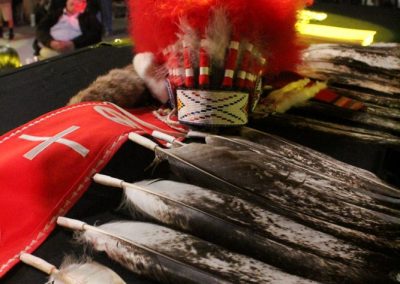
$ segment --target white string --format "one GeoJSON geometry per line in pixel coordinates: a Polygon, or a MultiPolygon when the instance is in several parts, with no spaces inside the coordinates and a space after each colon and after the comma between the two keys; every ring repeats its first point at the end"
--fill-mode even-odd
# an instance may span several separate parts
{"type": "Polygon", "coordinates": [[[157,130],[161,132],[163,132],[176,137],[184,137],[186,134],[187,130],[180,128],[179,128],[174,125],[181,125],[178,123],[173,121],[167,117],[167,120],[163,120],[161,115],[157,115],[157,112],[153,112],[156,118],[166,123],[172,128],[177,131],[171,131],[160,128],[139,118],[122,108],[112,103],[109,103],[112,105],[132,120],[137,123],[149,129],[153,130],[157,130]]]}

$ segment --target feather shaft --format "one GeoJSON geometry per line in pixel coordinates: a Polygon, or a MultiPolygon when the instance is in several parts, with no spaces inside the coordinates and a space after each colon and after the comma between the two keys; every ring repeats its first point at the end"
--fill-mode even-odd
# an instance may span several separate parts
{"type": "Polygon", "coordinates": [[[152,151],[154,151],[159,148],[159,145],[156,143],[136,133],[132,132],[130,134],[129,132],[128,138],[132,141],[152,151]]]}
{"type": "Polygon", "coordinates": [[[358,180],[344,179],[341,175],[337,175],[334,169],[317,168],[318,163],[310,163],[313,167],[308,167],[295,162],[289,158],[276,152],[267,146],[255,143],[236,137],[231,138],[221,136],[211,135],[205,138],[207,144],[219,146],[226,146],[239,151],[249,150],[258,154],[264,159],[273,164],[289,168],[291,172],[303,172],[311,180],[309,184],[316,184],[320,181],[325,180],[324,184],[321,184],[328,195],[333,195],[338,198],[349,203],[390,215],[400,217],[400,211],[392,208],[400,208],[400,199],[392,198],[375,193],[369,189],[368,181],[358,180]]]}
{"type": "MultiPolygon", "coordinates": [[[[226,147],[217,147],[201,144],[192,143],[182,147],[171,149],[167,151],[187,161],[219,178],[256,195],[265,198],[269,201],[281,206],[286,206],[292,210],[299,211],[332,222],[373,234],[390,238],[397,236],[400,231],[400,218],[381,213],[354,205],[344,200],[338,199],[336,195],[330,195],[328,191],[334,189],[335,184],[330,184],[326,179],[309,175],[300,169],[296,169],[287,164],[279,164],[264,160],[262,156],[250,151],[244,151],[238,152],[226,147]],[[322,208],[319,204],[320,202],[326,206],[322,208]]],[[[351,198],[351,194],[346,193],[347,198],[351,198]]]]}
{"type": "MultiPolygon", "coordinates": [[[[102,227],[95,227],[81,221],[63,217],[58,217],[57,224],[63,227],[82,233],[82,238],[93,245],[95,249],[106,252],[109,256],[111,258],[139,275],[144,275],[163,282],[169,282],[169,278],[174,279],[174,275],[164,274],[164,268],[162,267],[162,263],[167,264],[172,261],[169,265],[173,266],[174,264],[185,269],[192,270],[189,273],[195,274],[199,278],[207,279],[207,275],[202,276],[200,272],[194,269],[182,262],[175,260],[174,258],[159,252],[138,242],[115,233],[111,231],[103,230],[102,227]],[[155,267],[146,267],[150,265],[155,267]],[[111,249],[115,247],[114,251],[111,249]]],[[[220,283],[211,278],[210,277],[209,283],[220,283]]]]}
{"type": "Polygon", "coordinates": [[[286,182],[284,175],[280,180],[267,182],[272,178],[266,169],[265,164],[246,162],[246,155],[251,156],[249,152],[240,157],[231,152],[213,147],[193,143],[183,147],[167,150],[157,147],[155,149],[157,157],[168,161],[173,172],[179,176],[204,186],[209,186],[230,192],[242,198],[248,199],[277,212],[281,212],[292,218],[311,225],[326,232],[350,239],[354,238],[362,243],[386,250],[393,247],[397,252],[399,248],[399,241],[395,240],[399,230],[398,219],[373,213],[373,218],[364,219],[363,214],[368,214],[373,212],[365,212],[331,197],[327,197],[324,193],[315,192],[310,196],[308,191],[304,191],[302,176],[287,173],[286,182]],[[349,216],[344,216],[343,212],[344,208],[349,216]],[[249,184],[242,183],[248,180],[249,184]],[[335,225],[338,221],[341,226],[335,225]]]}
{"type": "MultiPolygon", "coordinates": [[[[332,167],[338,171],[342,171],[348,173],[354,173],[359,176],[375,181],[382,182],[378,177],[371,172],[351,165],[343,162],[332,157],[307,147],[288,140],[278,136],[249,127],[241,127],[239,131],[239,136],[242,138],[255,143],[263,145],[267,145],[279,154],[283,156],[286,156],[300,164],[305,164],[311,167],[314,162],[322,163],[322,166],[328,169],[332,167]]],[[[214,134],[205,132],[191,130],[185,135],[189,138],[204,138],[214,134]]]]}
{"type": "Polygon", "coordinates": [[[365,170],[340,161],[322,153],[316,151],[310,148],[291,142],[278,136],[247,127],[243,127],[240,132],[240,136],[247,140],[263,145],[267,145],[278,154],[286,157],[296,163],[309,167],[310,169],[314,169],[332,177],[346,181],[350,180],[356,184],[359,182],[364,182],[370,185],[369,189],[377,193],[394,197],[400,197],[400,190],[385,183],[372,173],[365,170]]]}
{"type": "Polygon", "coordinates": [[[159,158],[163,159],[167,159],[167,157],[171,157],[180,163],[184,164],[207,176],[209,176],[223,183],[228,183],[232,187],[245,194],[246,194],[246,191],[239,187],[222,179],[217,176],[212,174],[205,170],[190,163],[176,155],[174,155],[162,148],[157,144],[150,140],[136,133],[129,133],[128,137],[131,141],[144,147],[156,153],[159,158]]]}
{"type": "Polygon", "coordinates": [[[82,240],[92,244],[96,250],[104,251],[112,258],[137,273],[165,283],[265,283],[271,281],[278,283],[314,283],[313,281],[294,276],[266,264],[244,256],[227,251],[215,245],[186,234],[163,227],[147,223],[126,221],[105,224],[96,228],[86,224],[81,236],[82,240]]]}
{"type": "MultiPolygon", "coordinates": [[[[386,261],[384,256],[365,250],[329,235],[299,224],[291,220],[235,197],[195,186],[166,180],[141,181],[133,184],[121,181],[115,182],[114,186],[124,188],[127,206],[135,212],[162,223],[188,232],[200,237],[281,268],[288,272],[323,282],[330,282],[334,279],[342,281],[362,282],[369,281],[377,275],[369,272],[377,271],[376,262],[369,264],[369,259],[381,260],[389,264],[390,260],[386,261]]],[[[102,184],[109,184],[110,177],[96,174],[94,180],[102,184]]],[[[391,266],[386,264],[385,269],[391,266]]]]}

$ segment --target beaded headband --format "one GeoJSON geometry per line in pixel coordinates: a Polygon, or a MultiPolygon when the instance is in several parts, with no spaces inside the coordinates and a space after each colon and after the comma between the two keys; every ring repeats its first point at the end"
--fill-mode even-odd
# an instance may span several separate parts
{"type": "Polygon", "coordinates": [[[261,79],[266,71],[273,73],[292,69],[298,61],[300,47],[296,41],[295,23],[297,10],[305,4],[302,0],[273,1],[265,0],[196,0],[171,0],[167,1],[147,0],[131,0],[130,5],[130,13],[132,20],[131,34],[135,42],[135,51],[140,52],[151,52],[168,72],[167,78],[170,103],[177,108],[179,122],[192,125],[232,126],[247,124],[248,114],[255,106],[261,93],[261,79]]]}

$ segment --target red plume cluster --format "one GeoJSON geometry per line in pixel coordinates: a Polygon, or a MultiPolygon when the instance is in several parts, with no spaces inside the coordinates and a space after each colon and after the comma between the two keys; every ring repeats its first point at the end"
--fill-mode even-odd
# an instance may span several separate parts
{"type": "Polygon", "coordinates": [[[204,33],[212,10],[217,7],[223,7],[227,14],[232,26],[232,36],[236,38],[245,39],[265,46],[264,55],[268,60],[267,72],[275,73],[284,70],[292,70],[294,66],[299,60],[300,45],[297,41],[295,27],[297,11],[307,5],[307,0],[178,0],[129,0],[130,32],[135,44],[136,53],[149,51],[159,56],[163,49],[176,41],[179,30],[178,24],[181,18],[186,18],[190,25],[198,31],[200,36],[204,33]]]}

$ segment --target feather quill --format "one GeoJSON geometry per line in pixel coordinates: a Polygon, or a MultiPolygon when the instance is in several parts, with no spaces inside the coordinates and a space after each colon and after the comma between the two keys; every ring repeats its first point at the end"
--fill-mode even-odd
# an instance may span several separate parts
{"type": "Polygon", "coordinates": [[[307,147],[292,142],[278,136],[247,127],[243,127],[240,131],[240,136],[245,139],[261,145],[267,146],[273,150],[278,154],[286,157],[296,163],[303,165],[321,172],[325,174],[341,180],[352,182],[356,184],[359,182],[369,184],[369,190],[376,192],[376,193],[393,197],[400,198],[400,190],[385,183],[372,173],[365,170],[340,161],[335,159],[330,156],[324,154],[307,147]]]}
{"type": "Polygon", "coordinates": [[[310,190],[301,187],[305,180],[304,174],[292,174],[283,168],[278,169],[279,176],[270,173],[274,165],[267,164],[253,152],[238,153],[225,147],[214,147],[207,145],[193,143],[182,147],[166,150],[161,148],[155,143],[135,133],[130,133],[129,138],[135,142],[155,151],[159,159],[168,160],[171,168],[177,175],[185,178],[192,183],[196,182],[204,186],[234,192],[234,194],[291,217],[307,223],[321,230],[351,239],[356,239],[365,243],[382,248],[394,248],[398,251],[400,247],[398,237],[399,227],[399,219],[342,202],[333,197],[327,196],[324,192],[317,188],[310,190]]]}
{"type": "Polygon", "coordinates": [[[93,178],[96,182],[106,185],[124,189],[125,197],[124,203],[135,216],[140,215],[187,232],[207,240],[255,258],[280,268],[287,272],[320,281],[327,282],[337,281],[344,282],[367,282],[376,279],[385,279],[385,272],[391,271],[393,261],[384,256],[358,247],[329,235],[299,224],[291,220],[236,197],[189,184],[165,180],[157,180],[143,181],[132,184],[118,179],[96,174],[93,178]],[[378,267],[376,263],[385,264],[378,267]],[[369,263],[371,259],[375,259],[373,263],[369,263]]]}
{"type": "Polygon", "coordinates": [[[63,217],[58,217],[57,224],[82,232],[79,239],[92,245],[94,249],[105,252],[113,259],[138,274],[154,279],[163,283],[266,283],[270,282],[279,283],[316,283],[309,280],[288,274],[274,267],[242,255],[230,252],[218,246],[189,235],[172,230],[161,226],[148,223],[128,221],[108,223],[98,227],[94,227],[79,221],[63,217]]]}
{"type": "Polygon", "coordinates": [[[23,253],[20,257],[21,261],[42,271],[49,275],[49,283],[58,284],[125,284],[125,282],[112,270],[96,262],[90,260],[82,262],[78,262],[70,257],[65,258],[59,270],[53,265],[42,259],[31,254],[23,253]]]}
{"type": "Polygon", "coordinates": [[[311,168],[296,162],[287,157],[276,152],[267,145],[263,145],[252,142],[236,137],[226,137],[214,135],[210,135],[206,137],[206,143],[211,145],[228,147],[238,151],[251,151],[258,154],[261,157],[272,164],[279,165],[286,168],[291,172],[303,173],[308,180],[307,182],[311,187],[314,183],[324,189],[327,195],[335,196],[339,199],[352,204],[396,217],[400,217],[400,199],[386,196],[381,194],[375,193],[375,186],[369,185],[368,180],[345,178],[332,168],[328,169],[321,168],[317,168],[317,163],[313,163],[311,168]]]}
{"type": "Polygon", "coordinates": [[[336,184],[326,179],[322,176],[315,176],[289,164],[279,163],[271,163],[271,159],[267,160],[262,156],[250,151],[235,151],[227,147],[219,147],[193,143],[186,146],[169,150],[174,154],[223,179],[258,196],[265,198],[270,202],[280,205],[286,206],[291,209],[335,223],[379,236],[396,237],[400,231],[400,220],[398,216],[386,214],[358,206],[362,202],[356,199],[362,195],[355,196],[350,192],[346,192],[345,198],[341,199],[335,194],[329,193],[336,190],[336,184]],[[318,206],[306,206],[315,203],[325,204],[325,208],[318,206]],[[357,203],[357,205],[350,204],[352,202],[357,203]]]}
{"type": "MultiPolygon", "coordinates": [[[[242,128],[243,137],[237,136],[223,136],[206,133],[190,131],[188,137],[204,138],[207,144],[219,146],[225,146],[239,151],[248,150],[263,156],[266,159],[270,159],[274,163],[282,163],[292,165],[311,175],[320,176],[327,179],[333,184],[337,183],[336,187],[330,188],[340,195],[342,191],[349,191],[350,195],[355,195],[354,203],[384,213],[391,214],[398,216],[400,211],[383,206],[379,202],[393,208],[400,208],[400,190],[389,186],[385,184],[370,172],[364,170],[341,162],[321,153],[289,141],[277,136],[249,128],[242,128]],[[365,171],[365,175],[359,175],[355,173],[365,171]]],[[[176,141],[176,137],[157,131],[153,131],[152,136],[170,143],[172,147],[179,147],[186,144],[176,141]]],[[[348,197],[345,193],[344,198],[348,201],[348,197]]]]}

